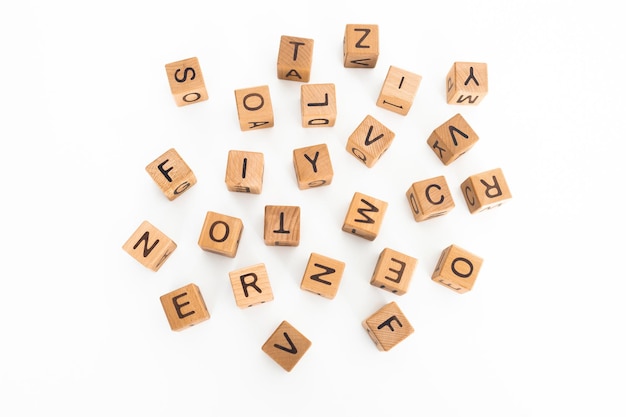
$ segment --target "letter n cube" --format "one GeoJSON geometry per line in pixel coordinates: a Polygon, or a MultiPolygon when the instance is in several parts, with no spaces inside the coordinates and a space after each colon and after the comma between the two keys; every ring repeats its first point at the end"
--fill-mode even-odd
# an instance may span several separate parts
{"type": "Polygon", "coordinates": [[[161,267],[177,247],[176,243],[153,225],[147,221],[143,221],[137,229],[126,242],[122,248],[136,260],[147,268],[156,271],[161,267]]]}
{"type": "Polygon", "coordinates": [[[300,289],[308,291],[329,299],[334,299],[338,290],[345,266],[344,262],[316,253],[311,253],[302,279],[300,289]]]}

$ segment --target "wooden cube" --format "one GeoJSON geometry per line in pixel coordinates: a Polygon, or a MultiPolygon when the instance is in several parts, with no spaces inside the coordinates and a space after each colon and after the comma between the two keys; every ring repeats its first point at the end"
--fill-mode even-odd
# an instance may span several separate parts
{"type": "Polygon", "coordinates": [[[382,307],[361,323],[380,351],[388,351],[405,339],[414,332],[413,327],[395,302],[390,302],[382,307]]]}
{"type": "Polygon", "coordinates": [[[264,228],[264,240],[266,245],[271,246],[298,246],[300,239],[300,206],[295,206],[265,205],[264,228]]]}
{"type": "Polygon", "coordinates": [[[468,208],[472,214],[497,207],[510,200],[512,196],[504,175],[500,168],[490,170],[469,176],[461,185],[461,189],[468,208]]]}
{"type": "Polygon", "coordinates": [[[407,115],[413,103],[419,87],[422,77],[419,75],[399,68],[394,66],[390,66],[377,100],[376,105],[380,107],[402,115],[407,115]]]}
{"type": "Polygon", "coordinates": [[[369,168],[373,167],[382,155],[390,146],[396,134],[389,129],[371,115],[367,115],[364,119],[348,138],[346,149],[349,152],[369,168]]]}
{"type": "Polygon", "coordinates": [[[379,54],[379,29],[377,24],[346,24],[343,42],[343,65],[347,68],[375,68],[379,54]]]}
{"type": "Polygon", "coordinates": [[[268,85],[254,87],[235,90],[235,96],[239,122],[241,131],[247,131],[274,127],[274,119],[273,108],[268,85]]]}
{"type": "Polygon", "coordinates": [[[174,200],[192,186],[196,184],[197,180],[193,172],[173,147],[146,166],[146,170],[165,195],[170,201],[174,200]]]}
{"type": "Polygon", "coordinates": [[[338,290],[345,267],[345,263],[341,261],[316,253],[311,253],[301,282],[300,289],[308,291],[329,299],[334,299],[338,290]]]}
{"type": "Polygon", "coordinates": [[[481,102],[488,92],[488,81],[487,64],[483,63],[469,62],[455,62],[448,73],[446,81],[446,87],[447,101],[449,104],[472,105],[477,105],[481,102]]]}
{"type": "Polygon", "coordinates": [[[330,82],[325,84],[303,84],[301,87],[301,105],[302,127],[306,128],[311,127],[331,127],[335,125],[337,112],[335,89],[335,85],[330,82]]]}
{"type": "Polygon", "coordinates": [[[190,58],[170,63],[165,65],[166,72],[171,92],[178,106],[183,106],[208,100],[208,94],[205,85],[199,61],[196,57],[190,58]]]}
{"type": "Polygon", "coordinates": [[[229,272],[229,275],[234,296],[236,303],[239,308],[246,308],[271,301],[274,299],[272,290],[265,265],[261,263],[229,272]]]}
{"type": "Polygon", "coordinates": [[[450,212],[455,206],[449,187],[444,176],[438,176],[424,180],[414,182],[407,191],[406,194],[415,221],[419,222],[444,215],[450,212]]]}
{"type": "Polygon", "coordinates": [[[225,182],[228,190],[234,192],[239,192],[256,194],[260,194],[262,190],[264,170],[264,157],[263,153],[257,152],[242,151],[236,150],[230,150],[228,154],[225,182]]]}
{"type": "Polygon", "coordinates": [[[192,283],[183,287],[161,296],[160,300],[170,326],[171,330],[176,331],[180,331],[194,325],[209,319],[210,315],[198,286],[192,283]]]}
{"type": "Polygon", "coordinates": [[[369,284],[398,295],[403,295],[408,291],[412,276],[417,264],[417,259],[405,254],[389,248],[385,248],[380,254],[373,274],[369,284]]]}
{"type": "Polygon", "coordinates": [[[141,224],[125,243],[122,248],[135,259],[147,268],[156,271],[160,268],[177,247],[176,243],[154,226],[147,221],[143,221],[141,224]]]}
{"type": "Polygon", "coordinates": [[[432,280],[440,284],[449,288],[458,293],[465,293],[471,290],[474,284],[483,262],[483,259],[456,245],[451,245],[443,250],[432,276],[432,280]]]}
{"type": "Polygon", "coordinates": [[[298,187],[302,190],[331,184],[333,177],[333,170],[327,145],[325,143],[296,149],[293,152],[293,161],[298,187]]]}
{"type": "Polygon", "coordinates": [[[199,237],[198,244],[203,250],[214,253],[233,258],[236,256],[243,228],[243,223],[241,219],[210,211],[209,210],[206,214],[202,229],[199,237]]]}
{"type": "Polygon", "coordinates": [[[479,139],[478,135],[474,131],[464,118],[459,114],[457,114],[435,129],[429,137],[427,141],[428,145],[432,148],[436,156],[446,165],[450,164],[473,147],[479,139]]]}
{"type": "Polygon", "coordinates": [[[310,39],[290,36],[281,36],[280,40],[279,51],[277,62],[277,73],[278,79],[304,82],[308,82],[310,78],[312,63],[314,40],[310,39]]]}
{"type": "Polygon", "coordinates": [[[290,372],[300,360],[313,343],[308,339],[287,321],[282,321],[280,324],[263,345],[262,350],[287,372],[290,372]]]}
{"type": "Polygon", "coordinates": [[[385,213],[389,203],[361,193],[355,192],[348,209],[342,228],[343,231],[353,234],[371,241],[375,240],[380,230],[385,213]]]}

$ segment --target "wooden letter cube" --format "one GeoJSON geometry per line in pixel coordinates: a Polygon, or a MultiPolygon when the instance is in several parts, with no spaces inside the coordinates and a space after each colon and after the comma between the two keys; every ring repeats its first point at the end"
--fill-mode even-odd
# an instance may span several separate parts
{"type": "Polygon", "coordinates": [[[380,253],[370,284],[398,295],[404,295],[408,290],[413,273],[417,264],[417,259],[389,248],[386,248],[380,253]]]}
{"type": "Polygon", "coordinates": [[[469,177],[460,185],[468,208],[471,214],[497,207],[510,200],[512,196],[504,175],[500,168],[496,168],[491,170],[476,174],[469,177]]]}
{"type": "Polygon", "coordinates": [[[183,106],[208,100],[208,96],[203,77],[199,62],[195,56],[187,59],[171,63],[165,65],[168,80],[171,92],[178,106],[183,106]]]}
{"type": "Polygon", "coordinates": [[[346,150],[352,154],[369,168],[373,166],[390,146],[396,134],[370,115],[367,115],[350,136],[347,142],[346,150]]]}
{"type": "Polygon", "coordinates": [[[402,115],[407,115],[412,105],[422,78],[421,76],[394,66],[390,66],[388,72],[381,89],[376,105],[380,107],[402,115]]]}
{"type": "Polygon", "coordinates": [[[239,192],[256,194],[260,194],[262,190],[264,170],[264,153],[233,150],[230,150],[228,154],[225,182],[228,190],[234,192],[239,192]]]}
{"type": "Polygon", "coordinates": [[[337,113],[335,90],[335,85],[331,83],[325,84],[303,84],[301,87],[301,103],[302,127],[331,127],[335,125],[337,113]]]}
{"type": "Polygon", "coordinates": [[[193,172],[177,152],[175,149],[171,148],[145,167],[148,173],[157,184],[161,190],[170,201],[174,200],[192,186],[198,182],[193,172]]]}
{"type": "Polygon", "coordinates": [[[298,246],[300,238],[300,206],[285,206],[265,205],[264,228],[264,240],[266,245],[271,246],[298,246]]]}
{"type": "Polygon", "coordinates": [[[343,42],[343,65],[347,68],[373,68],[376,66],[379,54],[379,29],[377,24],[346,24],[343,42]]]}
{"type": "Polygon", "coordinates": [[[278,79],[305,82],[309,82],[311,71],[314,41],[311,39],[288,36],[281,36],[277,64],[277,73],[278,79]]]}
{"type": "Polygon", "coordinates": [[[372,241],[378,236],[384,215],[388,206],[388,203],[361,193],[355,192],[347,212],[342,229],[344,231],[372,241]]]}
{"type": "Polygon", "coordinates": [[[382,307],[367,319],[362,322],[363,326],[380,351],[388,351],[405,339],[414,332],[413,327],[395,302],[390,302],[382,307]]]}
{"type": "Polygon", "coordinates": [[[307,189],[331,184],[333,177],[333,170],[327,145],[325,143],[293,150],[293,162],[299,189],[307,189]]]}
{"type": "Polygon", "coordinates": [[[234,296],[237,306],[243,309],[267,302],[272,301],[274,298],[267,272],[264,263],[255,265],[229,272],[229,275],[234,296]]]}
{"type": "Polygon", "coordinates": [[[443,250],[432,276],[432,280],[459,293],[464,293],[471,290],[481,267],[483,259],[455,245],[452,245],[443,250]]]}
{"type": "Polygon", "coordinates": [[[203,226],[199,237],[198,244],[203,250],[233,258],[236,256],[243,228],[243,223],[241,219],[209,211],[206,214],[203,226]]]}
{"type": "Polygon", "coordinates": [[[427,140],[428,145],[432,148],[434,152],[444,165],[449,165],[474,146],[479,138],[464,118],[459,114],[457,114],[434,130],[427,140]]]}
{"type": "Polygon", "coordinates": [[[478,105],[486,95],[488,91],[488,83],[487,64],[483,63],[463,62],[455,62],[448,73],[446,82],[447,100],[448,104],[474,105],[478,105]]]}
{"type": "Polygon", "coordinates": [[[140,263],[151,270],[156,271],[160,268],[177,247],[176,243],[147,221],[143,221],[138,228],[125,243],[122,248],[140,263]]]}
{"type": "Polygon", "coordinates": [[[210,315],[202,296],[199,287],[192,283],[159,297],[170,326],[172,331],[180,331],[194,325],[209,319],[210,315]]]}
{"type": "Polygon", "coordinates": [[[283,320],[278,327],[263,345],[262,350],[287,372],[291,371],[310,347],[312,345],[311,341],[302,334],[289,323],[283,320]]]}
{"type": "Polygon", "coordinates": [[[415,221],[419,222],[444,215],[451,211],[455,206],[451,193],[444,176],[435,177],[413,183],[406,193],[407,198],[415,221]]]}
{"type": "Polygon", "coordinates": [[[339,286],[345,267],[345,263],[316,253],[311,253],[302,279],[300,289],[308,291],[329,299],[334,299],[338,290],[339,286]]]}
{"type": "Polygon", "coordinates": [[[235,90],[235,96],[238,115],[241,130],[246,131],[258,129],[269,128],[274,126],[274,120],[273,109],[270,94],[269,87],[266,85],[261,86],[235,90]]]}

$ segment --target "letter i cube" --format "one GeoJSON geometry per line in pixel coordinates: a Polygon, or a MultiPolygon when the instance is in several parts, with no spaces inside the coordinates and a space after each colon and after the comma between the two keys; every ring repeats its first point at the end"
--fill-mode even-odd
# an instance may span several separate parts
{"type": "Polygon", "coordinates": [[[512,196],[504,175],[500,168],[495,169],[472,175],[465,180],[461,185],[461,189],[468,208],[472,214],[497,207],[510,200],[512,196]]]}
{"type": "Polygon", "coordinates": [[[487,64],[483,63],[469,62],[455,62],[449,71],[446,80],[446,87],[447,101],[449,104],[470,105],[477,105],[481,102],[488,92],[488,83],[487,64]]]}
{"type": "Polygon", "coordinates": [[[390,66],[388,72],[381,89],[376,105],[380,107],[402,115],[407,115],[413,103],[422,78],[420,75],[404,70],[394,66],[390,66]]]}
{"type": "Polygon", "coordinates": [[[376,346],[381,351],[388,351],[412,334],[414,330],[406,317],[395,302],[389,302],[361,323],[376,346]]]}
{"type": "Polygon", "coordinates": [[[246,151],[230,150],[228,153],[225,181],[228,190],[234,192],[239,192],[255,194],[260,194],[262,190],[264,170],[264,157],[263,153],[246,151]]]}
{"type": "Polygon", "coordinates": [[[171,92],[178,106],[183,106],[208,100],[208,96],[203,77],[199,62],[196,57],[190,58],[170,63],[165,65],[166,72],[171,92]]]}
{"type": "Polygon", "coordinates": [[[209,319],[210,315],[198,286],[192,283],[185,286],[160,297],[160,300],[170,326],[171,330],[176,331],[180,331],[209,319]]]}
{"type": "Polygon", "coordinates": [[[165,196],[171,201],[177,198],[188,189],[198,182],[193,172],[181,157],[175,149],[171,148],[152,162],[147,165],[145,169],[159,187],[165,196]]]}
{"type": "Polygon", "coordinates": [[[147,268],[156,271],[161,267],[177,247],[176,243],[154,226],[147,221],[143,221],[137,229],[126,242],[122,248],[137,261],[147,268]]]}
{"type": "Polygon", "coordinates": [[[483,259],[468,251],[456,245],[451,245],[443,250],[431,278],[435,282],[447,287],[456,292],[461,294],[470,291],[473,287],[483,262],[483,259]]]}

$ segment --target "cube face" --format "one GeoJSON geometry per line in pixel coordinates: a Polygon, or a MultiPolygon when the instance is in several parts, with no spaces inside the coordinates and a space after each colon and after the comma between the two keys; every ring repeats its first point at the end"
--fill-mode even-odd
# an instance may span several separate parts
{"type": "Polygon", "coordinates": [[[373,167],[379,159],[390,146],[396,134],[370,115],[368,114],[347,140],[346,150],[362,162],[369,168],[373,167]]]}
{"type": "Polygon", "coordinates": [[[210,315],[198,286],[192,283],[159,297],[170,327],[172,331],[180,331],[209,319],[210,315]]]}
{"type": "Polygon", "coordinates": [[[390,66],[377,100],[376,105],[380,107],[402,115],[407,115],[413,103],[422,79],[420,75],[392,66],[390,66]]]}
{"type": "Polygon", "coordinates": [[[331,83],[325,84],[303,84],[301,87],[301,103],[302,127],[306,128],[313,127],[331,127],[335,125],[337,111],[335,89],[335,85],[331,83]]]}
{"type": "Polygon", "coordinates": [[[277,75],[278,79],[304,82],[308,82],[310,78],[312,63],[314,40],[310,39],[290,36],[281,36],[277,64],[277,75]]]}
{"type": "Polygon", "coordinates": [[[434,130],[427,140],[428,145],[432,148],[434,152],[444,165],[449,165],[469,150],[475,145],[479,138],[478,136],[464,118],[459,114],[457,114],[434,130]]]}
{"type": "Polygon", "coordinates": [[[167,198],[171,201],[177,198],[192,186],[196,184],[197,180],[193,172],[173,147],[146,166],[146,170],[167,198]]]}
{"type": "Polygon", "coordinates": [[[345,267],[345,263],[341,261],[316,253],[311,253],[302,279],[300,289],[308,291],[329,299],[334,299],[338,290],[345,267]]]}
{"type": "Polygon", "coordinates": [[[165,262],[177,247],[176,243],[154,226],[147,221],[143,221],[141,224],[125,243],[122,248],[135,259],[147,268],[156,272],[165,262]]]}
{"type": "Polygon", "coordinates": [[[260,194],[262,191],[264,170],[264,153],[234,150],[230,150],[228,154],[225,182],[228,190],[234,192],[238,192],[256,194],[260,194]]]}
{"type": "Polygon", "coordinates": [[[265,206],[264,229],[264,241],[267,246],[298,246],[300,239],[300,206],[285,206],[269,205],[265,206]]]}
{"type": "Polygon", "coordinates": [[[170,63],[165,65],[166,72],[171,92],[178,106],[184,106],[208,100],[208,96],[199,62],[199,60],[195,57],[190,58],[170,63]]]}
{"type": "Polygon", "coordinates": [[[413,183],[406,193],[407,198],[415,221],[419,222],[444,215],[450,212],[455,206],[451,193],[444,176],[439,176],[413,183]]]}
{"type": "Polygon", "coordinates": [[[486,95],[488,91],[488,76],[486,63],[466,62],[455,62],[448,73],[446,81],[446,89],[447,101],[449,104],[470,105],[478,105],[486,95]]]}
{"type": "Polygon", "coordinates": [[[273,108],[268,85],[260,86],[235,90],[235,96],[239,122],[241,131],[247,131],[274,127],[274,119],[273,108]]]}
{"type": "Polygon", "coordinates": [[[412,276],[417,265],[417,259],[408,255],[402,253],[386,247],[380,254],[373,274],[369,284],[398,295],[403,295],[408,291],[412,276]]]}
{"type": "Polygon", "coordinates": [[[287,321],[282,321],[277,328],[263,345],[262,350],[287,372],[290,372],[300,360],[313,343],[308,339],[287,321]]]}
{"type": "Polygon", "coordinates": [[[384,351],[388,351],[405,339],[414,332],[413,327],[395,302],[390,302],[382,307],[367,319],[362,322],[363,327],[365,328],[379,350],[384,351]]]}
{"type": "Polygon", "coordinates": [[[466,293],[472,289],[483,262],[483,259],[460,247],[455,245],[451,245],[442,251],[442,253],[435,269],[432,275],[432,280],[458,293],[466,293]]]}
{"type": "Polygon", "coordinates": [[[202,229],[199,237],[198,244],[203,250],[232,258],[236,256],[243,228],[243,223],[241,219],[210,211],[209,210],[206,214],[202,229]]]}
{"type": "Polygon", "coordinates": [[[500,168],[494,169],[470,176],[461,185],[461,189],[466,203],[469,210],[472,214],[497,207],[510,200],[512,196],[504,175],[500,168]]]}
{"type": "Polygon", "coordinates": [[[356,192],[353,196],[342,227],[343,231],[353,234],[368,240],[373,241],[378,235],[388,204],[387,202],[368,196],[362,193],[356,192]]]}
{"type": "Polygon", "coordinates": [[[345,68],[375,68],[379,54],[379,29],[377,24],[346,24],[343,42],[343,64],[345,68]]]}
{"type": "Polygon", "coordinates": [[[268,275],[264,264],[260,264],[255,265],[229,272],[229,275],[234,296],[237,306],[243,309],[257,305],[272,301],[274,298],[268,275]]]}
{"type": "Polygon", "coordinates": [[[300,190],[313,188],[321,186],[330,185],[332,181],[334,173],[327,145],[325,143],[297,149],[293,150],[293,162],[298,186],[300,190]]]}

